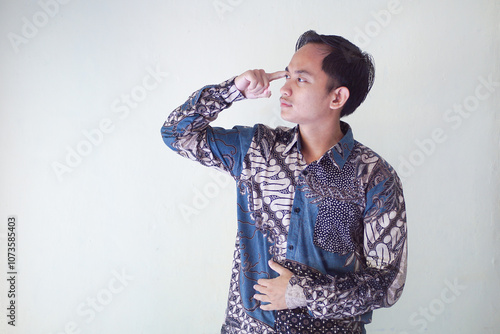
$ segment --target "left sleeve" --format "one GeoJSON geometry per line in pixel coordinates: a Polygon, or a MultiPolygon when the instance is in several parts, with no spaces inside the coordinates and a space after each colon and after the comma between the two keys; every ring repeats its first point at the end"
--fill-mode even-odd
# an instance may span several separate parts
{"type": "Polygon", "coordinates": [[[389,177],[377,183],[368,190],[366,196],[366,206],[363,219],[364,227],[364,256],[366,260],[366,267],[357,272],[333,276],[318,273],[312,276],[300,276],[294,275],[290,281],[291,286],[298,285],[302,287],[306,299],[307,307],[313,316],[320,318],[329,318],[338,319],[353,318],[358,319],[361,315],[378,308],[392,306],[401,296],[406,277],[407,255],[407,241],[406,214],[401,182],[390,166],[392,172],[389,177]]]}

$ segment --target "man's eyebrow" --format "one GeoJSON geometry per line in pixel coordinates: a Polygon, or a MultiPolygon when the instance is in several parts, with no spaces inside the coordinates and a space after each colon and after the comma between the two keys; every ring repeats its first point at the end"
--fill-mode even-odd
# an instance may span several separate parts
{"type": "MultiPolygon", "coordinates": [[[[297,70],[293,72],[296,74],[303,74],[307,75],[312,76],[312,74],[306,70],[297,70]]],[[[288,65],[285,69],[286,72],[290,72],[288,67],[288,65]]]]}

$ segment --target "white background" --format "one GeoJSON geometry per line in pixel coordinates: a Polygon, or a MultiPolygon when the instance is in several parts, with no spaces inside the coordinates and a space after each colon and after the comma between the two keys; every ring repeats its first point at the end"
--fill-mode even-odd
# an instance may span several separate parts
{"type": "MultiPolygon", "coordinates": [[[[0,202],[1,332],[18,333],[218,333],[224,317],[236,225],[234,184],[227,178],[173,154],[162,142],[159,129],[170,112],[186,100],[190,93],[206,84],[218,83],[253,67],[275,72],[288,65],[298,36],[306,30],[342,35],[374,55],[377,73],[374,87],[365,103],[347,121],[353,128],[355,138],[379,153],[397,169],[404,182],[409,231],[409,272],[403,297],[393,308],[374,311],[374,322],[367,327],[368,333],[498,333],[500,236],[499,229],[499,68],[500,4],[492,0],[464,1],[257,1],[241,0],[171,1],[78,0],[0,1],[0,202]],[[17,245],[16,328],[7,325],[7,218],[17,216],[17,245]]],[[[220,117],[216,124],[228,127],[238,124],[281,124],[278,105],[280,82],[275,82],[271,99],[240,102],[220,117]]]]}

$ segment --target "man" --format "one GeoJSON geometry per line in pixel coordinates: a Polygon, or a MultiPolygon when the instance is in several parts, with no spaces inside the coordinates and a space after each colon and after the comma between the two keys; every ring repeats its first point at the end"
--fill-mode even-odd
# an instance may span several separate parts
{"type": "Polygon", "coordinates": [[[207,86],[196,92],[181,106],[174,110],[162,128],[162,135],[166,144],[181,155],[230,174],[236,181],[238,196],[237,202],[238,228],[226,317],[221,333],[363,333],[374,309],[393,305],[401,296],[406,276],[406,217],[401,183],[392,167],[373,151],[354,140],[351,128],[339,119],[353,112],[365,98],[373,83],[374,67],[370,56],[342,37],[321,35],[309,30],[298,39],[295,53],[285,71],[270,73],[260,70],[250,70],[219,85],[207,86]],[[236,101],[270,96],[270,81],[286,78],[280,94],[282,119],[298,124],[293,128],[280,127],[273,129],[261,124],[250,127],[237,126],[229,130],[208,125],[223,110],[236,101]]]}

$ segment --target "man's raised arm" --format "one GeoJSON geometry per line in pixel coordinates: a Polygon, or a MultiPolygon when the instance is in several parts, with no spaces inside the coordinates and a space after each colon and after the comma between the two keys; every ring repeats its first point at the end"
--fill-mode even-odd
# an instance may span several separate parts
{"type": "Polygon", "coordinates": [[[285,71],[267,73],[263,70],[249,70],[234,78],[227,80],[220,84],[206,86],[192,94],[185,103],[178,107],[171,113],[161,129],[161,133],[165,144],[180,155],[200,163],[204,165],[226,171],[233,175],[238,174],[238,158],[245,154],[248,147],[245,147],[253,135],[253,128],[241,127],[235,127],[230,130],[219,128],[212,128],[209,124],[216,119],[221,111],[230,107],[232,103],[246,98],[253,99],[267,97],[271,95],[269,86],[272,81],[284,77],[285,71]]]}

